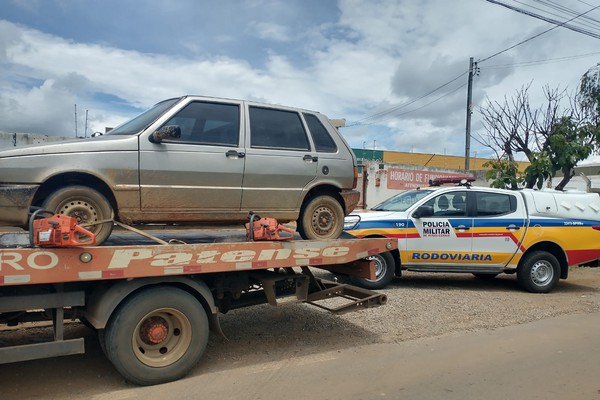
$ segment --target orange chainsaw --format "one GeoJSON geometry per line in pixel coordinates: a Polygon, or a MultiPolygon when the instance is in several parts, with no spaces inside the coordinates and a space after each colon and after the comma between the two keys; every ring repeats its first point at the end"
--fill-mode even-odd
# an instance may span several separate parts
{"type": "Polygon", "coordinates": [[[65,247],[89,245],[94,245],[96,242],[95,234],[76,224],[78,219],[62,214],[54,214],[48,210],[38,209],[31,215],[29,224],[30,242],[33,246],[48,247],[65,247]],[[52,216],[45,218],[41,218],[39,214],[47,214],[52,216]]]}
{"type": "Polygon", "coordinates": [[[250,222],[245,224],[246,230],[246,236],[249,241],[268,241],[275,240],[273,241],[291,240],[295,234],[295,230],[279,224],[277,220],[273,218],[262,218],[254,213],[250,212],[249,217],[250,222]],[[280,232],[285,232],[290,235],[280,236],[280,232]]]}

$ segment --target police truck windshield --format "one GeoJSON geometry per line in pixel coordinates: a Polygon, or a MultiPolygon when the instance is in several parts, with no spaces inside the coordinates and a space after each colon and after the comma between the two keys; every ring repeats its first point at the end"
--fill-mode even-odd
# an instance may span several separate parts
{"type": "Polygon", "coordinates": [[[388,199],[372,208],[372,210],[379,211],[405,211],[419,200],[423,198],[432,192],[432,190],[412,190],[410,191],[403,192],[388,199]]]}

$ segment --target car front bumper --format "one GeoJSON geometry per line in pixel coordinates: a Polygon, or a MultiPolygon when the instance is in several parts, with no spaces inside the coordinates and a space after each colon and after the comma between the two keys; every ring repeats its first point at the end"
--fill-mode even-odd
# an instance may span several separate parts
{"type": "Polygon", "coordinates": [[[37,185],[13,185],[11,186],[0,186],[0,226],[4,225],[9,226],[22,226],[27,224],[29,208],[33,198],[39,186],[37,185]]]}

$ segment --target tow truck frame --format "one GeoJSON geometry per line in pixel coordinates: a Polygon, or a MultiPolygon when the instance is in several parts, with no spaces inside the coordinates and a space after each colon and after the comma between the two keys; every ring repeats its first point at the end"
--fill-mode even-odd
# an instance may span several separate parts
{"type": "Polygon", "coordinates": [[[45,248],[26,246],[0,246],[0,324],[11,326],[33,321],[52,321],[53,341],[0,347],[0,364],[84,353],[84,338],[65,339],[65,321],[78,319],[98,331],[101,346],[117,370],[133,383],[147,385],[175,380],[185,375],[200,359],[208,338],[208,329],[223,335],[217,314],[233,309],[266,303],[276,306],[298,303],[306,303],[337,314],[384,305],[388,299],[385,295],[346,284],[314,277],[312,267],[339,274],[375,279],[375,271],[370,256],[397,248],[396,239],[338,239],[319,241],[276,241],[185,244],[181,243],[89,246],[60,248],[45,248]],[[135,313],[140,313],[134,324],[124,322],[130,318],[136,318],[135,313]]]}

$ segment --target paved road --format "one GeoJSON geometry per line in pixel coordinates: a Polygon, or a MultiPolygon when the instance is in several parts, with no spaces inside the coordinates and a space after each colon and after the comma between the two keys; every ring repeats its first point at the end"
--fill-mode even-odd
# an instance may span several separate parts
{"type": "Polygon", "coordinates": [[[213,369],[205,364],[197,374],[177,382],[151,387],[137,387],[124,383],[100,354],[59,358],[18,364],[0,365],[1,399],[83,399],[106,400],[159,398],[164,399],[242,399],[246,400],[341,399],[503,399],[578,399],[600,399],[600,313],[570,315],[489,331],[470,332],[398,343],[384,343],[293,357],[273,357],[272,361],[240,367],[233,365],[213,369]],[[86,362],[78,357],[88,357],[86,362]]]}
{"type": "Polygon", "coordinates": [[[600,313],[581,315],[573,315],[485,332],[461,334],[394,344],[380,344],[292,359],[278,360],[265,364],[207,374],[157,388],[127,391],[127,398],[141,398],[150,395],[161,398],[195,399],[202,394],[204,398],[255,399],[449,399],[529,399],[600,399],[600,313]]]}

